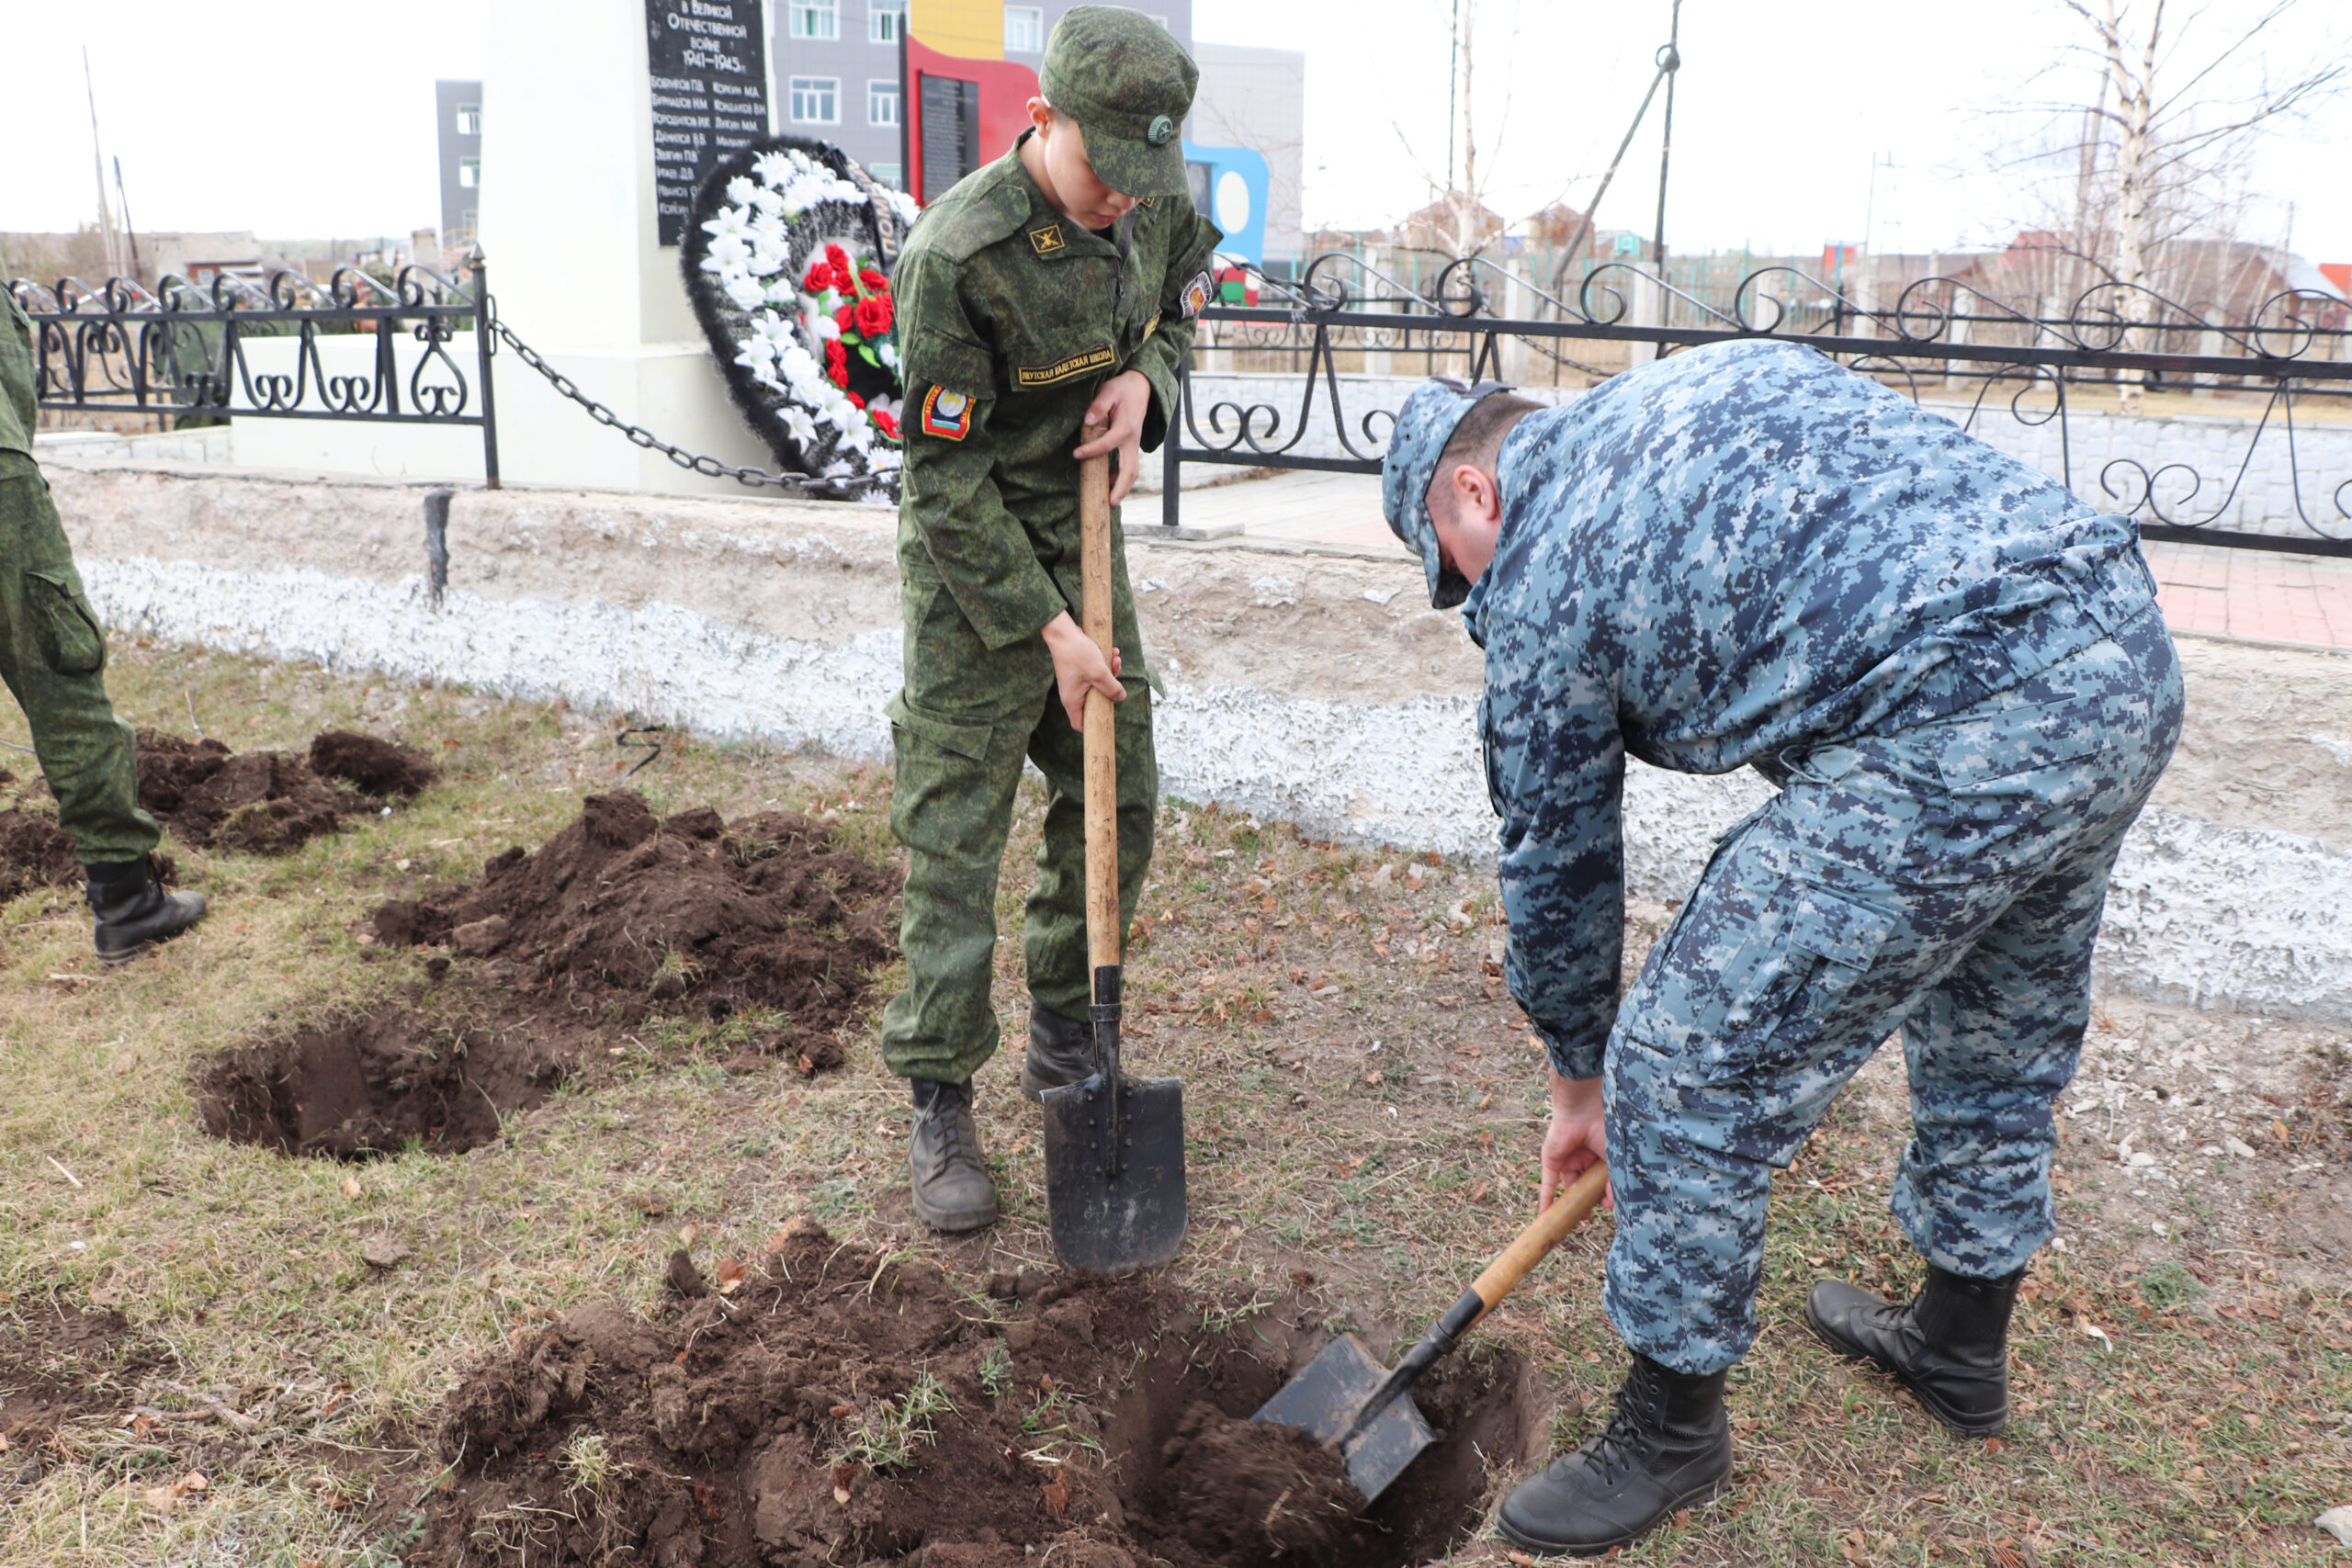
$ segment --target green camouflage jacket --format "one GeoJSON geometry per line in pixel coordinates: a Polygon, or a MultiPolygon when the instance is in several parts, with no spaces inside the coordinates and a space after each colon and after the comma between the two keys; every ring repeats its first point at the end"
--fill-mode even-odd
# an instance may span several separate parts
{"type": "Polygon", "coordinates": [[[1179,196],[1140,204],[1121,224],[1126,239],[1080,229],[1052,209],[1023,164],[1016,149],[962,181],[922,214],[894,270],[898,341],[907,397],[900,418],[906,445],[899,549],[910,599],[926,559],[983,645],[994,651],[1033,637],[1057,615],[1080,604],[1075,448],[1084,411],[1106,378],[1134,368],[1153,386],[1142,445],[1156,449],[1177,409],[1177,367],[1193,335],[1193,317],[1213,290],[1211,251],[1223,235],[1179,196]]]}
{"type": "Polygon", "coordinates": [[[31,470],[32,434],[37,423],[33,325],[12,296],[0,291],[0,477],[10,477],[31,470]]]}

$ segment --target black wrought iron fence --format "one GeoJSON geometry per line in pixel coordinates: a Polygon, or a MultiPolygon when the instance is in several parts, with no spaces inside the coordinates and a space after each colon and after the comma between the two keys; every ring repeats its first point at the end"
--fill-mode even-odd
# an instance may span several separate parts
{"type": "Polygon", "coordinates": [[[422,265],[404,266],[388,279],[356,268],[339,268],[323,287],[293,271],[279,271],[262,283],[224,272],[203,287],[179,275],[166,276],[153,290],[119,276],[96,288],[70,276],[51,284],[16,278],[7,285],[36,327],[36,400],[40,409],[72,412],[157,415],[180,423],[224,414],[481,428],[486,484],[498,488],[499,471],[492,360],[496,312],[479,263],[458,282],[422,265]]]}
{"type": "Polygon", "coordinates": [[[2323,457],[2331,472],[2305,472],[2315,433],[2339,451],[2352,448],[2352,338],[2344,300],[2312,290],[2278,293],[2242,321],[2222,321],[2147,290],[2105,283],[2076,297],[2063,314],[2029,314],[1963,279],[1933,276],[1911,284],[1888,306],[1871,310],[1794,266],[1768,266],[1743,278],[1724,306],[1684,293],[1632,262],[1597,267],[1572,296],[1559,296],[1482,257],[1453,262],[1426,291],[1397,280],[1352,253],[1320,256],[1294,281],[1249,271],[1236,288],[1256,296],[1204,309],[1177,430],[1163,448],[1163,527],[1182,526],[1182,468],[1187,462],[1376,474],[1395,411],[1413,379],[1437,373],[1510,378],[1510,361],[1566,367],[1597,379],[1643,359],[1730,339],[1766,337],[1804,344],[1948,412],[1965,427],[2002,446],[2001,420],[2056,448],[2046,466],[2093,505],[2138,517],[2147,538],[2352,558],[2352,463],[2323,457]],[[2195,393],[2204,450],[2149,449],[2077,461],[2085,401],[2195,393]],[[2262,515],[2245,526],[2250,480],[2263,489],[2262,515]],[[1226,392],[1204,389],[1213,373],[1226,392]]]}

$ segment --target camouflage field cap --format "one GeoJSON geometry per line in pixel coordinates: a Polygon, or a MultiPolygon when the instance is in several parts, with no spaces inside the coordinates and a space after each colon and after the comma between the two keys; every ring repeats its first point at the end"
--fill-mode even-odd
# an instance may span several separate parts
{"type": "Polygon", "coordinates": [[[1433,378],[1412,392],[1398,413],[1382,468],[1384,513],[1390,530],[1424,562],[1431,606],[1444,609],[1463,603],[1469,592],[1468,581],[1443,566],[1426,496],[1442,452],[1469,409],[1487,394],[1511,389],[1503,383],[1485,380],[1472,387],[1453,378],[1433,378]]]}
{"type": "Polygon", "coordinates": [[[1169,31],[1139,11],[1111,6],[1080,6],[1068,11],[1055,28],[1046,46],[1040,73],[1040,92],[1047,101],[1080,125],[1090,161],[1099,177],[1114,191],[1135,197],[1171,197],[1187,191],[1187,179],[1181,139],[1181,126],[1192,107],[1198,78],[1198,67],[1169,31]]]}

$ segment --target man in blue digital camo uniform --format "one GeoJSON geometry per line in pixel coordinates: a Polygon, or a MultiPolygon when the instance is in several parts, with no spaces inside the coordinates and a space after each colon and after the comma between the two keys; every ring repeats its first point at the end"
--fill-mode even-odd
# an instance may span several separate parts
{"type": "Polygon", "coordinates": [[[0,291],[0,678],[23,707],[43,774],[57,803],[59,821],[85,868],[96,956],[116,964],[194,926],[207,911],[202,894],[164,892],[151,878],[149,855],[161,838],[157,823],[138,806],[133,732],[115,714],[104,687],[105,637],[78,576],[65,535],[31,450],[37,412],[33,324],[12,296],[0,291]]]}
{"type": "Polygon", "coordinates": [[[2026,1262],[2052,1234],[2051,1103],[2076,1068],[2093,946],[2116,850],[2170,757],[2182,716],[2179,674],[2130,521],[2095,513],[2052,479],[1967,435],[1954,423],[1800,345],[1747,340],[1690,351],[1616,377],[1560,409],[1429,383],[1402,410],[1383,478],[1387,521],[1425,562],[1433,604],[1459,604],[1487,660],[1481,721],[1509,929],[1508,982],[1549,1048],[1554,1113],[1543,1151],[1543,1199],[1605,1152],[1617,1212],[1604,1303],[1634,1359],[1606,1431],[1521,1485],[1500,1509],[1501,1532],[1529,1551],[1593,1554],[1634,1539],[1730,1475],[1724,1373],[1751,1344],[1771,1168],[1786,1166],[1843,1084],[1894,1029],[1904,1033],[1916,1132],[1897,1175],[1893,1211],[1928,1267],[1917,1298],[1896,1306],[1838,1280],[1815,1286],[1806,1320],[1836,1350],[1877,1363],[1960,1433],[1990,1434],[2007,1418],[2005,1334],[2026,1262]],[[1620,798],[1626,757],[1689,773],[1756,766],[1781,793],[1723,836],[1696,888],[1619,1004],[1623,890],[1620,798]]]}

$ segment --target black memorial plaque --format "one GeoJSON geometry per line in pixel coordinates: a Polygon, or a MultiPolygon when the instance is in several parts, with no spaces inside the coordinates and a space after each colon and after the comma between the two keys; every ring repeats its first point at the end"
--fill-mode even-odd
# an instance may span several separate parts
{"type": "Polygon", "coordinates": [[[667,247],[680,243],[699,183],[724,159],[769,133],[763,0],[646,0],[659,243],[667,247]]]}

